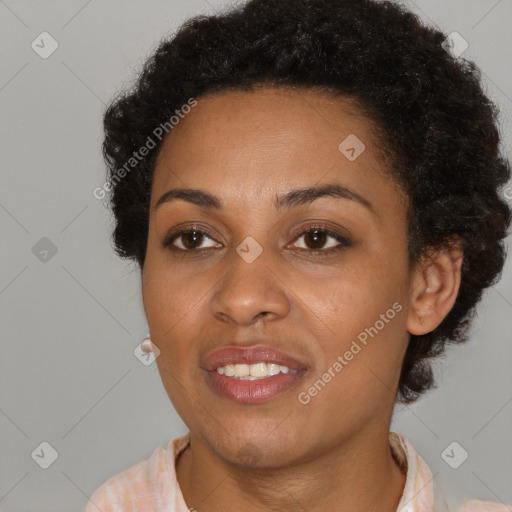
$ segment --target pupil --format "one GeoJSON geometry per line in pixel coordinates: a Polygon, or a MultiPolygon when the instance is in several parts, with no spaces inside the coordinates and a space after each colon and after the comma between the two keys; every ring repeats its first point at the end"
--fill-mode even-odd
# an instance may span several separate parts
{"type": "Polygon", "coordinates": [[[319,248],[314,245],[316,244],[322,246],[324,245],[325,241],[326,234],[320,230],[315,229],[315,230],[309,232],[306,236],[306,245],[310,248],[317,249],[315,248],[319,248]],[[313,242],[313,248],[307,241],[308,239],[314,237],[316,241],[317,242],[313,242]]]}
{"type": "MultiPolygon", "coordinates": [[[[195,231],[191,231],[183,234],[183,243],[186,248],[191,249],[195,248],[195,243],[197,243],[198,239],[201,240],[203,235],[195,231]],[[195,240],[190,244],[189,243],[190,238],[191,239],[195,240]]],[[[200,241],[199,244],[197,245],[200,245],[200,241]]]]}

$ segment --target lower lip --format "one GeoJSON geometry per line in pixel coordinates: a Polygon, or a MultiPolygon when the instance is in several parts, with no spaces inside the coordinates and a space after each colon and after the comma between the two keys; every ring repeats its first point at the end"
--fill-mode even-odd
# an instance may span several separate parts
{"type": "Polygon", "coordinates": [[[273,398],[282,393],[294,387],[303,376],[304,372],[299,370],[295,373],[280,373],[263,379],[253,380],[245,380],[233,379],[220,374],[216,370],[207,372],[208,382],[213,389],[220,394],[238,403],[251,404],[263,402],[273,398]]]}

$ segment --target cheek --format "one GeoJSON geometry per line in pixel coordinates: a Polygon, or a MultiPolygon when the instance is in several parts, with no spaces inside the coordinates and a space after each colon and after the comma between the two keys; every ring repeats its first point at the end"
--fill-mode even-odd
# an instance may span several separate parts
{"type": "Polygon", "coordinates": [[[331,367],[340,355],[345,359],[344,372],[355,387],[362,384],[361,380],[372,378],[370,370],[387,382],[392,381],[400,364],[406,341],[405,316],[405,261],[400,264],[401,255],[391,255],[385,256],[381,254],[372,258],[371,255],[337,274],[335,278],[322,280],[322,286],[313,286],[306,280],[302,282],[303,294],[298,293],[310,310],[308,315],[314,323],[319,318],[318,327],[325,335],[317,335],[318,349],[322,354],[321,363],[327,368],[331,367]]]}
{"type": "MultiPolygon", "coordinates": [[[[367,421],[381,408],[389,405],[394,399],[394,391],[398,382],[401,366],[401,359],[406,346],[404,338],[404,308],[397,292],[390,288],[373,289],[371,280],[355,283],[346,280],[343,287],[331,286],[329,300],[324,301],[322,311],[324,315],[317,334],[316,367],[301,392],[300,403],[308,402],[308,415],[320,418],[340,429],[367,421]],[[332,403],[337,403],[341,406],[333,409],[332,403]],[[320,329],[326,336],[319,335],[320,329]]],[[[316,297],[319,305],[322,298],[316,297]]]]}
{"type": "Polygon", "coordinates": [[[166,350],[166,346],[162,346],[162,341],[173,337],[179,322],[186,315],[185,299],[182,293],[176,293],[175,277],[168,266],[160,262],[148,251],[145,264],[142,285],[142,292],[146,316],[153,342],[157,344],[161,350],[166,350]]]}
{"type": "MultiPolygon", "coordinates": [[[[205,281],[206,278],[196,272],[189,275],[184,273],[176,272],[168,261],[157,262],[155,258],[150,257],[147,262],[142,288],[145,310],[152,340],[159,348],[161,353],[157,361],[161,368],[166,368],[174,375],[179,373],[183,378],[188,375],[197,376],[198,369],[196,341],[205,337],[201,330],[203,325],[207,322],[206,313],[206,302],[208,298],[205,291],[212,287],[212,283],[205,281]]],[[[157,255],[161,260],[165,260],[165,256],[157,255]]]]}
{"type": "Polygon", "coordinates": [[[160,247],[159,242],[163,237],[157,237],[154,226],[150,229],[142,282],[142,291],[147,319],[153,335],[162,333],[162,330],[169,330],[185,316],[188,302],[187,294],[193,292],[187,288],[179,284],[184,278],[179,272],[181,266],[173,264],[168,251],[160,247]]]}
{"type": "Polygon", "coordinates": [[[358,260],[355,258],[329,275],[321,279],[317,279],[313,282],[309,279],[305,278],[301,280],[301,290],[297,290],[297,295],[304,298],[304,303],[314,309],[315,314],[321,317],[329,327],[333,327],[335,334],[358,334],[350,329],[354,327],[364,327],[375,322],[396,301],[401,299],[403,295],[403,288],[401,284],[404,278],[399,273],[399,266],[387,262],[380,256],[365,255],[358,260]]]}

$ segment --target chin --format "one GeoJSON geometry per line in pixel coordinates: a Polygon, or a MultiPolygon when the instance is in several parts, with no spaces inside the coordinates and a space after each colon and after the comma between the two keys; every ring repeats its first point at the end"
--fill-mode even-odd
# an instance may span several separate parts
{"type": "Polygon", "coordinates": [[[297,447],[304,447],[303,439],[297,440],[295,435],[290,432],[283,432],[280,436],[275,424],[270,434],[265,431],[258,432],[250,429],[250,424],[247,429],[231,427],[230,432],[236,432],[231,436],[225,432],[221,439],[211,443],[219,456],[228,462],[241,467],[267,469],[276,468],[293,463],[298,458],[297,447]]]}

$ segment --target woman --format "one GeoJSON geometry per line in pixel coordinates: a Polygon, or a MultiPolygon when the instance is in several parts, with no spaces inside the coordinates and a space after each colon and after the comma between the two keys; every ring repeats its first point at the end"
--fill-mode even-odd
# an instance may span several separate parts
{"type": "MultiPolygon", "coordinates": [[[[414,15],[395,3],[364,0],[253,0],[221,15],[190,19],[173,38],[162,42],[143,69],[135,88],[114,99],[105,114],[104,156],[108,165],[117,254],[139,263],[150,337],[141,348],[154,351],[164,388],[190,432],[155,450],[151,457],[112,477],[92,495],[87,511],[215,511],[238,510],[429,512],[447,510],[428,467],[405,437],[389,431],[395,401],[412,402],[434,385],[429,359],[440,354],[447,342],[463,342],[481,292],[497,280],[505,260],[504,240],[512,214],[499,189],[510,179],[510,164],[500,155],[495,107],[483,93],[475,65],[446,51],[446,35],[422,25],[414,15]]],[[[462,510],[512,510],[505,504],[469,500],[462,510]]]]}

